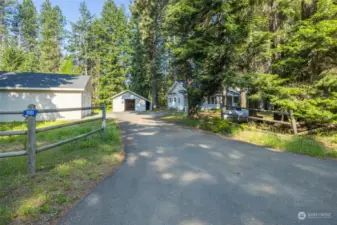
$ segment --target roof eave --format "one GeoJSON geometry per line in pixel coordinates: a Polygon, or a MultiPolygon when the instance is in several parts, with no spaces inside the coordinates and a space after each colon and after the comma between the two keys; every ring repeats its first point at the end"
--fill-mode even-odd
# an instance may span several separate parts
{"type": "MultiPolygon", "coordinates": [[[[178,83],[176,80],[167,92],[166,95],[167,97],[171,92],[172,94],[172,92],[176,86],[177,85],[179,85],[179,81],[178,83]]],[[[180,85],[184,90],[188,90],[182,85],[180,85]]]]}
{"type": "Polygon", "coordinates": [[[151,103],[152,102],[148,99],[134,92],[129,90],[124,90],[126,91],[123,91],[111,97],[111,99],[113,99],[127,92],[129,92],[137,96],[142,99],[151,103]]]}
{"type": "Polygon", "coordinates": [[[81,92],[85,91],[85,88],[32,88],[16,87],[0,87],[0,90],[11,90],[28,91],[76,91],[81,92]]]}

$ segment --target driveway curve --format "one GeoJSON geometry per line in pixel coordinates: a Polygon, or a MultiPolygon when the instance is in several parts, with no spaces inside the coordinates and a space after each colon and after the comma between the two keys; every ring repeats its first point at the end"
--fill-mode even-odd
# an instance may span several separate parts
{"type": "Polygon", "coordinates": [[[157,119],[158,114],[154,113],[149,114],[121,113],[115,115],[119,120],[123,133],[127,155],[126,159],[117,172],[100,184],[58,223],[62,225],[210,225],[260,225],[264,224],[269,225],[317,224],[337,225],[337,162],[288,153],[276,152],[253,145],[204,133],[196,130],[186,129],[157,119]]]}

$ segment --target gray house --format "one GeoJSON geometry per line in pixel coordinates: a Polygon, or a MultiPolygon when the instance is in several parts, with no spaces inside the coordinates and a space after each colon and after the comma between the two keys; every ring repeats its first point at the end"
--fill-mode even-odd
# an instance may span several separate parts
{"type": "MultiPolygon", "coordinates": [[[[17,111],[26,109],[29,104],[35,104],[37,109],[71,108],[84,107],[91,106],[91,97],[92,91],[91,80],[89,76],[80,76],[42,73],[25,73],[3,72],[0,71],[0,111],[17,111]]],[[[80,119],[91,113],[90,110],[85,111],[76,111],[52,113],[38,114],[37,120],[71,120],[80,119]]],[[[17,121],[23,121],[24,117],[20,115],[0,115],[0,122],[17,121]]]]}

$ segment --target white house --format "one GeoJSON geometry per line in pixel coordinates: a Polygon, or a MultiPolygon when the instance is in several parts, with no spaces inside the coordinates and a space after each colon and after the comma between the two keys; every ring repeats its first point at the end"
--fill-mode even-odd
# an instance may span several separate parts
{"type": "Polygon", "coordinates": [[[148,110],[151,110],[151,105],[150,100],[147,99],[129,90],[126,90],[112,97],[112,106],[113,112],[135,111],[139,111],[140,112],[148,110]]]}
{"type": "MultiPolygon", "coordinates": [[[[188,104],[187,94],[186,83],[185,81],[175,81],[168,91],[167,98],[168,104],[168,108],[174,108],[180,110],[184,110],[187,108],[188,104]]],[[[205,110],[206,109],[219,109],[222,101],[222,95],[221,93],[217,93],[215,94],[207,97],[201,106],[201,109],[205,110]]],[[[226,94],[227,101],[227,105],[235,106],[239,106],[240,96],[240,90],[238,89],[231,88],[227,88],[226,94]]]]}
{"type": "MultiPolygon", "coordinates": [[[[76,108],[91,106],[91,99],[92,91],[91,80],[89,76],[62,75],[60,74],[33,73],[25,73],[3,72],[0,71],[0,111],[18,111],[25,110],[29,104],[35,104],[37,109],[76,108]]],[[[37,120],[73,120],[80,119],[90,114],[92,110],[87,110],[85,111],[75,111],[51,113],[38,113],[37,120]]],[[[21,115],[0,115],[0,122],[17,121],[24,121],[25,118],[21,115]]]]}

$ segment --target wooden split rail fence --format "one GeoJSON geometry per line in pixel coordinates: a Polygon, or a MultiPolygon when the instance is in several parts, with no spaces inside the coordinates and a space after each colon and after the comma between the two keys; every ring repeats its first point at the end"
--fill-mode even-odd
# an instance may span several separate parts
{"type": "MultiPolygon", "coordinates": [[[[284,111],[277,111],[260,109],[246,108],[237,107],[231,106],[224,106],[228,109],[232,109],[231,110],[239,108],[240,110],[243,109],[245,110],[258,112],[275,113],[281,115],[285,115],[289,117],[289,121],[273,120],[257,117],[251,116],[246,117],[248,121],[249,120],[252,120],[265,122],[276,123],[291,126],[292,129],[294,134],[297,135],[298,135],[298,130],[297,128],[298,124],[294,116],[293,110],[289,110],[288,112],[284,111]]],[[[238,115],[232,115],[227,112],[228,113],[225,112],[229,117],[238,118],[238,121],[240,116],[238,115]]]]}
{"type": "Polygon", "coordinates": [[[22,115],[26,114],[27,130],[15,131],[4,131],[0,132],[0,136],[27,135],[26,149],[21,151],[0,153],[0,158],[5,158],[21,156],[27,155],[27,160],[28,174],[33,175],[36,173],[36,153],[48,150],[65,144],[85,137],[89,136],[98,132],[102,131],[102,137],[105,138],[106,134],[106,129],[107,125],[106,118],[106,105],[90,107],[78,108],[51,109],[46,109],[36,110],[35,105],[31,104],[25,111],[0,111],[0,115],[22,115]],[[102,127],[81,135],[65,140],[37,148],[36,145],[36,134],[42,132],[53,130],[94,121],[98,120],[102,120],[102,127]],[[102,116],[97,118],[85,119],[81,120],[58,125],[40,128],[36,128],[36,114],[47,113],[63,112],[72,111],[78,111],[91,110],[94,109],[102,109],[102,116]]]}

